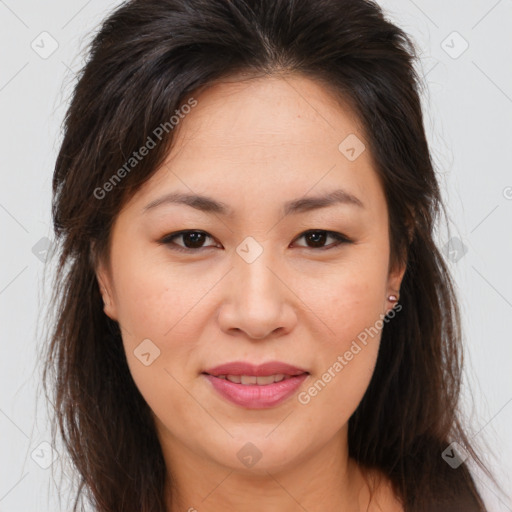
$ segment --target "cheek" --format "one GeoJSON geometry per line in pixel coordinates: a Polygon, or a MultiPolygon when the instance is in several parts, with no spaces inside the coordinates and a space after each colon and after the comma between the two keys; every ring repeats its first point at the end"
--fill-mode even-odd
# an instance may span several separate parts
{"type": "Polygon", "coordinates": [[[173,417],[186,417],[191,406],[190,399],[183,386],[189,373],[195,370],[193,367],[194,359],[190,354],[196,349],[202,327],[196,320],[194,304],[200,309],[201,305],[198,301],[208,290],[208,283],[191,286],[190,274],[155,262],[147,264],[133,254],[117,267],[117,284],[116,288],[119,310],[119,319],[123,326],[123,343],[130,372],[137,387],[153,412],[159,417],[165,417],[171,408],[173,417]]]}
{"type": "Polygon", "coordinates": [[[375,324],[384,311],[385,303],[387,275],[387,258],[384,250],[383,257],[372,256],[371,246],[352,254],[342,262],[335,265],[326,267],[321,273],[311,273],[309,278],[301,278],[297,283],[297,293],[321,321],[320,325],[324,325],[323,334],[318,341],[325,342],[327,346],[335,346],[341,350],[350,345],[351,341],[361,332],[375,324]]]}
{"type": "Polygon", "coordinates": [[[118,308],[118,316],[127,332],[137,338],[153,338],[160,341],[171,336],[184,325],[192,326],[189,321],[190,313],[201,298],[205,295],[215,282],[215,276],[207,274],[199,280],[192,269],[170,264],[160,256],[150,261],[143,252],[131,251],[124,259],[118,258],[117,266],[114,271],[116,286],[116,300],[118,308]]]}
{"type": "Polygon", "coordinates": [[[113,267],[116,286],[116,301],[119,322],[122,328],[122,338],[129,368],[138,387],[151,406],[168,401],[169,391],[179,393],[181,389],[177,381],[182,382],[182,375],[186,373],[194,360],[190,355],[201,338],[199,334],[202,328],[195,313],[201,309],[200,298],[207,293],[212,284],[208,278],[196,282],[190,272],[186,272],[170,265],[145,260],[142,254],[132,251],[123,259],[118,257],[117,264],[113,267]],[[178,380],[173,379],[170,373],[178,380]]]}
{"type": "Polygon", "coordinates": [[[306,287],[308,281],[303,281],[304,287],[300,292],[304,300],[321,320],[323,325],[322,334],[315,339],[318,358],[313,378],[299,401],[315,410],[314,416],[323,417],[327,428],[336,429],[339,421],[343,424],[353,413],[362,399],[371,379],[377,358],[382,328],[386,325],[383,321],[386,287],[387,259],[359,257],[335,270],[329,268],[328,277],[321,279],[322,286],[312,286],[309,280],[309,293],[306,287]],[[327,421],[326,414],[336,416],[336,421],[327,421]]]}

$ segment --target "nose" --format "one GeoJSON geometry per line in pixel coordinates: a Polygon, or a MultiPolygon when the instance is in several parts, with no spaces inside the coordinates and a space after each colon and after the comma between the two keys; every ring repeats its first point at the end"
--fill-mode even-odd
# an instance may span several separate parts
{"type": "Polygon", "coordinates": [[[282,335],[292,330],[296,321],[296,317],[293,306],[293,293],[287,285],[285,277],[278,263],[270,257],[270,250],[265,250],[256,260],[249,263],[235,253],[234,258],[234,268],[229,274],[229,279],[225,284],[225,291],[219,313],[218,320],[221,329],[228,334],[243,333],[251,339],[260,340],[276,335],[282,335]]]}

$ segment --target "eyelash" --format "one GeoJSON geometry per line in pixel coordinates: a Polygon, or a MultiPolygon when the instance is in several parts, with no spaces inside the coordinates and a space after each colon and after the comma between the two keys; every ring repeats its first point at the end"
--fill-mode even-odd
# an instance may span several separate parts
{"type": "MultiPolygon", "coordinates": [[[[184,230],[179,232],[167,234],[161,240],[160,238],[159,243],[165,245],[170,246],[171,250],[188,253],[192,252],[196,252],[207,249],[214,248],[213,246],[194,248],[190,248],[182,247],[172,242],[174,239],[187,234],[196,233],[201,233],[213,239],[213,237],[204,231],[198,230],[184,230]]],[[[333,231],[323,230],[307,230],[296,238],[299,239],[307,235],[314,233],[324,233],[332,237],[338,241],[333,247],[310,247],[308,249],[319,250],[327,250],[338,246],[345,243],[353,243],[350,239],[344,235],[333,231]]],[[[308,247],[304,246],[300,247],[307,249],[308,247]]]]}

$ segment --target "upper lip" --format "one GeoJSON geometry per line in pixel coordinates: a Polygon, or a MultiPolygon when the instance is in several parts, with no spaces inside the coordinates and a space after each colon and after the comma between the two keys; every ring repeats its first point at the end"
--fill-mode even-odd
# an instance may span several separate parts
{"type": "Polygon", "coordinates": [[[255,365],[247,362],[239,361],[227,363],[208,369],[203,372],[213,376],[226,375],[265,376],[280,374],[295,376],[305,373],[310,373],[305,370],[289,364],[277,361],[272,361],[259,365],[255,365]]]}

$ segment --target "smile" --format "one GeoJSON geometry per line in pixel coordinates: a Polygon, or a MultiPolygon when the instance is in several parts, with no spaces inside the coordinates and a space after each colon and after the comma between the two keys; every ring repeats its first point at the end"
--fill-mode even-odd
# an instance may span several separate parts
{"type": "Polygon", "coordinates": [[[290,397],[297,391],[309,374],[303,373],[295,376],[279,374],[264,376],[228,375],[224,375],[214,376],[209,374],[203,373],[204,378],[209,381],[214,391],[226,400],[235,405],[249,409],[262,409],[276,407],[290,397]]]}
{"type": "Polygon", "coordinates": [[[277,374],[273,375],[265,376],[231,375],[218,375],[217,377],[222,379],[226,379],[234,383],[245,385],[268,385],[276,382],[280,382],[287,379],[291,378],[293,376],[282,374],[277,374]]]}

